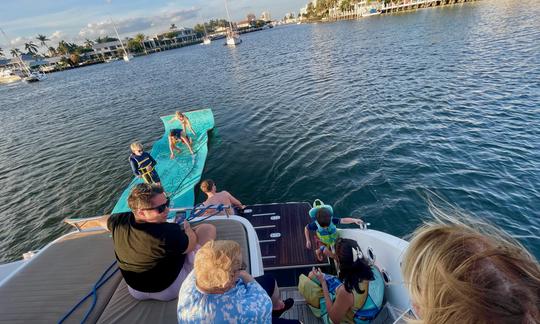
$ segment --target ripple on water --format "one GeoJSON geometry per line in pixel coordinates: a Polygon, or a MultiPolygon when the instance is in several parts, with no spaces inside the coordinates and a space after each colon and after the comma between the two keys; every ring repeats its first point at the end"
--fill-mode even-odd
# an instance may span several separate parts
{"type": "Polygon", "coordinates": [[[540,209],[540,130],[535,126],[540,118],[540,55],[540,19],[540,7],[532,0],[518,2],[522,10],[515,10],[515,0],[491,1],[332,24],[296,25],[243,35],[244,41],[237,49],[228,49],[217,42],[211,46],[193,46],[138,58],[127,64],[117,62],[51,74],[47,80],[34,85],[17,84],[0,88],[0,202],[3,207],[0,213],[0,261],[14,260],[28,250],[38,248],[69,229],[59,222],[66,216],[93,216],[109,212],[132,176],[126,161],[131,140],[139,140],[148,147],[163,134],[159,117],[180,110],[209,107],[215,112],[216,128],[211,137],[204,177],[215,178],[219,188],[230,190],[246,204],[282,201],[313,201],[316,197],[334,205],[337,215],[364,217],[375,228],[403,237],[428,216],[426,200],[433,192],[470,213],[493,222],[515,234],[539,257],[540,209]]]}

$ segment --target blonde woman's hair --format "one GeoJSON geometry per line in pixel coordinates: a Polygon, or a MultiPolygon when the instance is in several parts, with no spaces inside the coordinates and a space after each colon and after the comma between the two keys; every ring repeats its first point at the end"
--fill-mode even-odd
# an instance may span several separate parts
{"type": "Polygon", "coordinates": [[[210,241],[201,247],[195,256],[194,267],[197,285],[203,289],[208,290],[225,288],[233,280],[235,273],[241,266],[241,253],[240,246],[237,242],[229,240],[220,240],[216,241],[210,241]]]}
{"type": "Polygon", "coordinates": [[[402,266],[403,277],[413,302],[418,309],[420,320],[409,320],[410,323],[431,323],[435,324],[450,323],[540,323],[540,266],[531,254],[519,243],[503,231],[487,223],[458,217],[449,216],[437,208],[430,206],[435,220],[426,223],[415,231],[405,254],[402,266]]]}
{"type": "Polygon", "coordinates": [[[139,142],[133,142],[132,144],[131,142],[130,148],[132,152],[133,150],[133,152],[140,149],[141,150],[143,150],[143,145],[139,142]]]}

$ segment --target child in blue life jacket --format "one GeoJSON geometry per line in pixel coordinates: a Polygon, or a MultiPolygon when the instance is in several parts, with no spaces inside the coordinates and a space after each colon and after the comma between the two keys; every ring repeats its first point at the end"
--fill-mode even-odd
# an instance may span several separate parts
{"type": "Polygon", "coordinates": [[[334,258],[334,254],[333,249],[338,236],[336,225],[341,224],[356,224],[362,227],[364,223],[361,219],[353,218],[338,218],[333,216],[333,208],[329,205],[325,205],[321,200],[316,199],[311,210],[309,212],[312,221],[306,226],[304,231],[306,242],[306,248],[311,250],[312,246],[310,236],[310,232],[316,232],[316,246],[315,253],[318,261],[323,261],[323,256],[334,258]]]}
{"type": "Polygon", "coordinates": [[[130,146],[132,153],[129,157],[129,161],[132,171],[135,176],[143,179],[145,183],[149,183],[160,184],[160,179],[155,169],[155,165],[158,163],[154,159],[149,153],[145,152],[142,145],[138,142],[133,142],[130,146]]]}

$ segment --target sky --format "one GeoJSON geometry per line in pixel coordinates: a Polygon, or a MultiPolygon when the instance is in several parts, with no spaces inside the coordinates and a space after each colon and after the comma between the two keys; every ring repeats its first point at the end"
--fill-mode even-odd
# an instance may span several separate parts
{"type": "MultiPolygon", "coordinates": [[[[114,31],[111,24],[111,18],[116,25],[121,37],[130,36],[140,33],[151,35],[167,30],[172,23],[179,27],[192,27],[198,23],[212,19],[226,19],[225,5],[224,0],[99,0],[0,0],[0,26],[8,36],[8,40],[0,34],[0,47],[7,56],[10,48],[16,47],[23,50],[24,44],[30,40],[37,44],[40,43],[35,39],[38,34],[46,35],[50,39],[49,46],[56,46],[60,40],[82,44],[87,39],[94,40],[98,37],[107,35],[114,36],[114,31]]],[[[227,0],[232,21],[244,20],[248,13],[254,13],[258,18],[264,10],[269,12],[272,19],[280,19],[288,12],[298,12],[309,0],[227,0]]]]}

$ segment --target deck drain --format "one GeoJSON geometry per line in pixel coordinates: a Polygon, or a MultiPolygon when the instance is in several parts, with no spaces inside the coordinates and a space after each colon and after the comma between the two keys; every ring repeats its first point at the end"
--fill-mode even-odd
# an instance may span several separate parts
{"type": "Polygon", "coordinates": [[[368,257],[371,262],[375,262],[375,255],[372,248],[370,247],[368,247],[368,257]]]}
{"type": "Polygon", "coordinates": [[[279,220],[281,217],[278,215],[274,216],[272,216],[271,215],[270,220],[279,220]]]}
{"type": "Polygon", "coordinates": [[[382,269],[384,270],[381,271],[383,279],[385,283],[385,284],[389,284],[390,280],[391,281],[390,277],[386,271],[386,270],[382,269]]]}
{"type": "Polygon", "coordinates": [[[277,233],[271,233],[270,236],[272,238],[279,238],[281,237],[281,233],[275,232],[277,233]]]}

